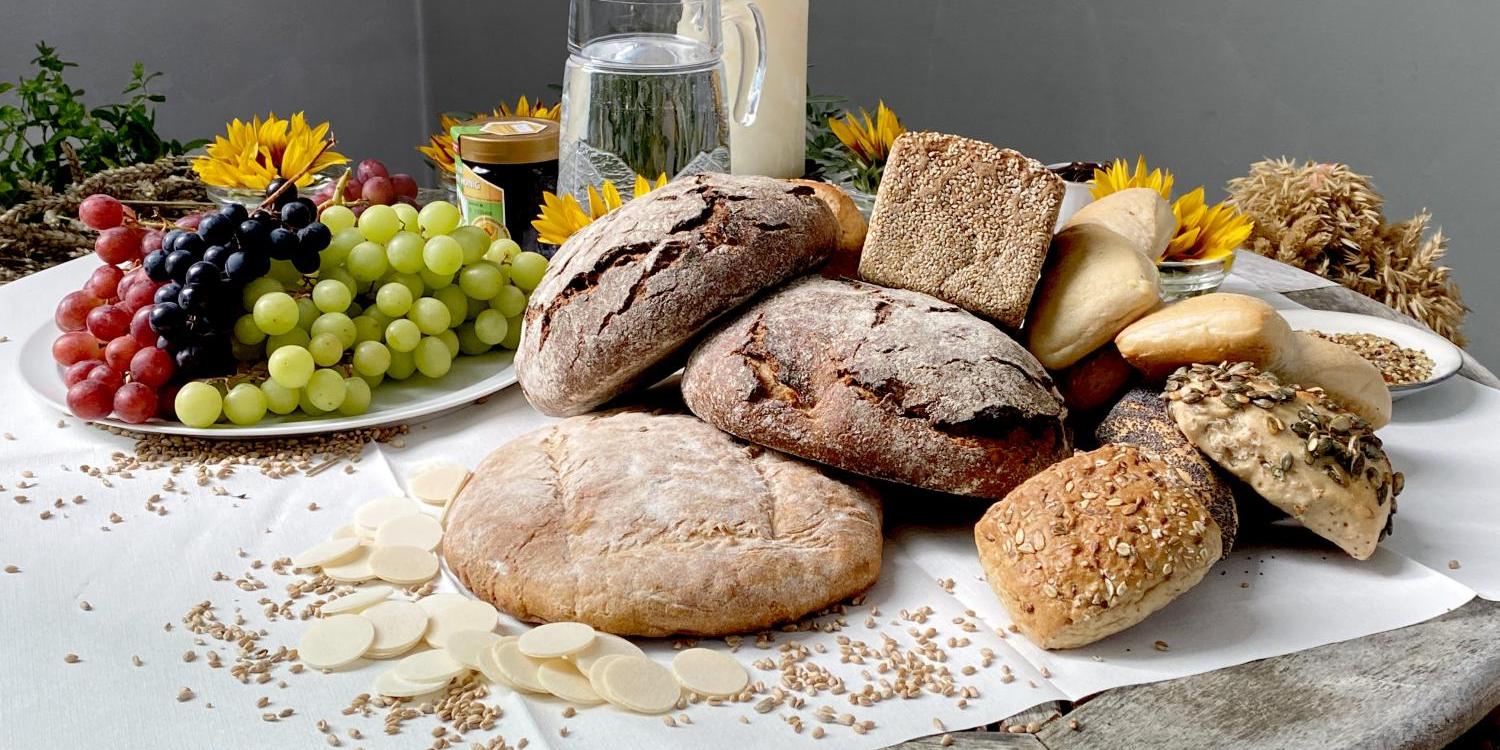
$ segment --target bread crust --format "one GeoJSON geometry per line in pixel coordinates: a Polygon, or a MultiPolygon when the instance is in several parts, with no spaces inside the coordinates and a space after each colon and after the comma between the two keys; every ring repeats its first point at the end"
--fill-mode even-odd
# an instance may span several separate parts
{"type": "Polygon", "coordinates": [[[947,303],[915,292],[887,289],[860,282],[810,276],[774,292],[709,334],[693,353],[683,374],[682,391],[689,408],[706,421],[744,439],[853,472],[943,492],[996,498],[1068,453],[1070,443],[1063,420],[1067,414],[1049,376],[1027,352],[996,327],[947,303]]]}
{"type": "Polygon", "coordinates": [[[707,174],[675,181],[588,225],[563,245],[529,302],[515,363],[520,384],[532,406],[551,416],[567,416],[585,412],[675,369],[687,344],[713,320],[764,290],[821,264],[835,244],[837,225],[831,212],[811,188],[769,178],[707,174]]]}
{"type": "Polygon", "coordinates": [[[539,622],[580,621],[615,634],[716,636],[766,628],[826,608],[871,586],[879,574],[882,540],[880,502],[869,489],[833,478],[814,466],[735,439],[688,415],[628,409],[571,418],[515,438],[484,459],[449,511],[441,551],[455,577],[474,594],[520,619],[539,622]]]}
{"type": "Polygon", "coordinates": [[[856,277],[862,250],[868,230],[868,222],[851,196],[839,186],[818,180],[792,179],[791,183],[811,187],[818,198],[823,201],[834,215],[838,224],[836,247],[822,273],[829,278],[856,277]]]}
{"type": "Polygon", "coordinates": [[[1015,151],[956,136],[930,132],[906,132],[895,141],[883,174],[859,269],[861,278],[877,284],[922,292],[952,303],[1013,329],[1020,327],[1045,260],[1065,189],[1062,180],[1040,163],[1015,151]]]}
{"type": "Polygon", "coordinates": [[[1047,649],[1073,648],[1095,642],[1136,624],[1200,581],[1220,555],[1221,532],[1195,493],[1166,478],[1171,469],[1156,458],[1130,445],[1110,445],[1063,460],[1027,481],[989,509],[976,526],[975,539],[988,582],[1020,631],[1032,642],[1047,649]]]}

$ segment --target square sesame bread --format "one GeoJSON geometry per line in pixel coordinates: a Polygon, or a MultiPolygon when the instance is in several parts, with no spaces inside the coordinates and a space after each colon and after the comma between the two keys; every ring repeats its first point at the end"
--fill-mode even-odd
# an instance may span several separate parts
{"type": "Polygon", "coordinates": [[[1064,192],[1063,181],[1038,162],[1015,151],[956,136],[930,132],[908,132],[896,140],[887,163],[870,223],[859,271],[862,280],[925,293],[964,308],[1013,329],[1021,326],[1043,266],[1064,192]]]}

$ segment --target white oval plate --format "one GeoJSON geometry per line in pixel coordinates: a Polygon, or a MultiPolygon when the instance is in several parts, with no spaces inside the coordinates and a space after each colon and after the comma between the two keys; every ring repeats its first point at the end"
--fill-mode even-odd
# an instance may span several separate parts
{"type": "Polygon", "coordinates": [[[1434,361],[1434,368],[1431,377],[1419,383],[1390,386],[1391,395],[1394,400],[1431,387],[1457,374],[1462,365],[1462,353],[1456,346],[1442,337],[1423,329],[1373,316],[1352,313],[1306,309],[1279,310],[1291,327],[1297,330],[1315,330],[1327,333],[1368,333],[1388,338],[1403,347],[1422,350],[1434,361]]]}
{"type": "MultiPolygon", "coordinates": [[[[284,437],[324,433],[413,422],[452,410],[499,391],[517,382],[510,350],[475,356],[461,356],[455,359],[451,371],[439,381],[417,374],[404,381],[386,380],[373,390],[371,406],[365,414],[352,417],[340,416],[312,417],[298,413],[285,416],[271,414],[254,426],[238,426],[225,422],[206,428],[192,428],[180,423],[155,419],[143,424],[129,424],[111,417],[96,422],[136,432],[178,435],[218,439],[284,437]]],[[[64,413],[69,414],[61,371],[51,357],[51,344],[58,334],[50,317],[23,342],[19,358],[21,378],[38,398],[64,413]]]]}

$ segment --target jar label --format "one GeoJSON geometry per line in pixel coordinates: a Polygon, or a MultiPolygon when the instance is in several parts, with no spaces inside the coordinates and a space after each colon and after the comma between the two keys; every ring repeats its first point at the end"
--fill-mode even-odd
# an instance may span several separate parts
{"type": "Polygon", "coordinates": [[[505,222],[505,193],[504,189],[487,181],[460,160],[456,165],[457,194],[465,223],[482,228],[494,239],[507,239],[511,237],[505,222]]]}

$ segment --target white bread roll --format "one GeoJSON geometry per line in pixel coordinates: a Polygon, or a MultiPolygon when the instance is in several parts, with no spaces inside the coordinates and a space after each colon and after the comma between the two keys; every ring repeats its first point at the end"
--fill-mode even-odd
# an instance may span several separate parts
{"type": "Polygon", "coordinates": [[[1276,310],[1263,300],[1239,294],[1213,293],[1184,300],[1140,318],[1118,334],[1114,340],[1122,356],[1151,379],[1162,379],[1179,367],[1196,363],[1247,362],[1305,387],[1322,387],[1332,398],[1379,429],[1390,421],[1392,398],[1378,368],[1344,347],[1293,331],[1276,310]]]}
{"type": "Polygon", "coordinates": [[[1378,367],[1348,348],[1305,332],[1293,332],[1294,345],[1286,356],[1267,367],[1287,382],[1321,386],[1333,400],[1362,417],[1376,429],[1390,422],[1392,407],[1390,391],[1378,367]]]}
{"type": "Polygon", "coordinates": [[[1151,188],[1129,188],[1105,196],[1081,208],[1062,225],[1062,229],[1089,224],[1095,224],[1113,230],[1126,238],[1144,255],[1154,261],[1162,257],[1177,227],[1177,222],[1167,201],[1151,188]]]}
{"type": "Polygon", "coordinates": [[[1110,340],[1125,327],[1155,306],[1161,296],[1156,266],[1123,236],[1100,225],[1084,225],[1066,229],[1056,236],[1026,323],[1027,347],[1048,370],[1069,367],[1110,340]]]}

